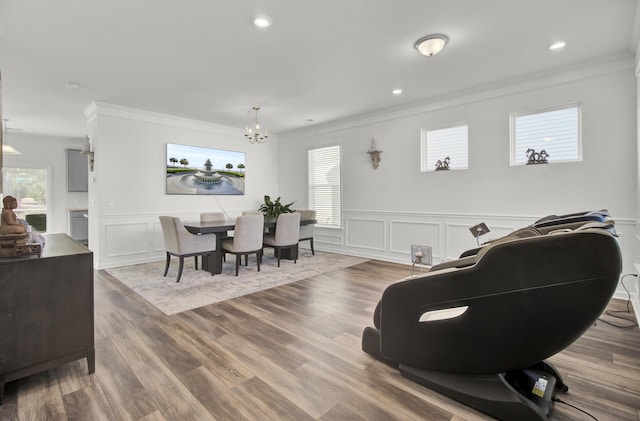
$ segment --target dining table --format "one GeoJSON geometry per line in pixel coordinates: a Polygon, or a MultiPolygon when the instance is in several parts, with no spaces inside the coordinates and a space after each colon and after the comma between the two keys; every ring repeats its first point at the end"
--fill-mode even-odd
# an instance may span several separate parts
{"type": "MultiPolygon", "coordinates": [[[[228,232],[234,230],[236,221],[235,219],[225,219],[225,220],[201,222],[202,221],[192,221],[184,222],[183,225],[190,233],[199,235],[216,234],[216,249],[209,255],[203,256],[202,266],[203,270],[207,270],[213,274],[219,274],[222,272],[224,253],[222,249],[222,243],[223,239],[228,238],[228,232]]],[[[276,227],[276,218],[265,218],[264,223],[265,231],[273,231],[276,227]]],[[[317,224],[317,219],[301,219],[300,225],[317,224]]],[[[283,249],[283,254],[280,258],[287,259],[297,259],[297,250],[295,255],[286,255],[283,249]]]]}

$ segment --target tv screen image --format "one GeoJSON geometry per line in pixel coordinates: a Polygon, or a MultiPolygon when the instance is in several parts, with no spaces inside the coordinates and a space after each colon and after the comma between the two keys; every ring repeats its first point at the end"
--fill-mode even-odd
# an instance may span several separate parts
{"type": "Polygon", "coordinates": [[[168,143],[166,149],[166,194],[201,195],[244,195],[245,189],[245,153],[241,152],[168,143]]]}

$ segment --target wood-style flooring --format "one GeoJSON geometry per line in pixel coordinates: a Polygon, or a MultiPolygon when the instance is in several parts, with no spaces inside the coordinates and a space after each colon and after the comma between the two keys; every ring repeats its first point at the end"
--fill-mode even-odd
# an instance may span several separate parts
{"type": "MultiPolygon", "coordinates": [[[[86,361],[82,360],[6,384],[5,402],[0,408],[1,420],[410,420],[485,420],[491,418],[404,378],[398,372],[360,351],[362,328],[372,324],[372,312],[385,286],[409,274],[409,266],[372,261],[302,281],[167,317],[106,272],[98,270],[95,277],[95,324],[96,370],[95,375],[87,375],[86,361]]],[[[640,332],[639,328],[623,329],[599,322],[573,345],[550,359],[563,375],[570,390],[562,399],[590,413],[600,420],[640,420],[640,332]]],[[[587,420],[591,418],[570,407],[556,403],[551,420],[587,420]]],[[[626,310],[626,301],[613,300],[609,310],[626,310]]]]}

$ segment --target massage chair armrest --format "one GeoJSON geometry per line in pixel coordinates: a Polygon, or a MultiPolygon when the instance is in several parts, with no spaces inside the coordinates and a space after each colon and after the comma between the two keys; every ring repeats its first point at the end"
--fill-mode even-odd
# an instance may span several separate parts
{"type": "Polygon", "coordinates": [[[433,266],[429,270],[429,272],[434,272],[450,268],[461,268],[470,266],[476,263],[478,257],[474,254],[467,257],[462,258],[448,261],[445,261],[433,266]]]}
{"type": "Polygon", "coordinates": [[[464,251],[459,257],[460,258],[464,258],[477,255],[480,249],[481,250],[483,246],[479,246],[481,247],[478,247],[464,251]]]}

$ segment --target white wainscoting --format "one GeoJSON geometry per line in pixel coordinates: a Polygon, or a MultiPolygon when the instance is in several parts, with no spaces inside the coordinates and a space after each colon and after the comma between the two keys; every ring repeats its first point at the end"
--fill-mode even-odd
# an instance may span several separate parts
{"type": "MultiPolygon", "coordinates": [[[[434,264],[457,258],[463,251],[477,247],[476,239],[471,235],[469,228],[484,221],[491,231],[479,239],[481,243],[504,235],[514,230],[530,224],[541,216],[532,216],[460,214],[450,215],[443,214],[361,211],[344,211],[343,216],[343,229],[315,227],[314,243],[317,250],[353,255],[411,265],[410,248],[412,244],[432,246],[434,264]]],[[[164,243],[158,215],[129,215],[103,216],[99,218],[100,240],[98,256],[95,263],[97,269],[103,269],[164,259],[164,243]]],[[[623,273],[637,273],[634,263],[639,262],[640,236],[640,224],[633,220],[616,219],[616,228],[623,258],[623,273]]],[[[638,278],[627,277],[624,284],[628,286],[635,308],[640,308],[638,286],[638,278]]],[[[185,222],[199,220],[199,213],[175,214],[185,222]]],[[[627,292],[620,285],[615,294],[616,298],[627,299],[627,292]]]]}
{"type": "MultiPolygon", "coordinates": [[[[164,240],[158,214],[147,214],[143,215],[126,215],[104,216],[99,217],[99,252],[94,263],[97,269],[102,269],[161,260],[165,258],[164,240]]],[[[199,213],[174,214],[184,221],[194,221],[199,220],[199,213]]]]}
{"type": "Polygon", "coordinates": [[[386,232],[387,222],[383,219],[350,218],[345,220],[346,246],[361,249],[368,249],[374,251],[382,251],[386,250],[387,236],[386,232]]]}
{"type": "Polygon", "coordinates": [[[315,245],[320,250],[350,254],[371,258],[410,264],[410,248],[412,244],[432,246],[434,263],[457,258],[464,251],[478,246],[476,240],[468,229],[480,222],[485,222],[492,231],[479,239],[481,243],[504,235],[518,228],[528,225],[540,217],[536,216],[526,217],[517,216],[460,214],[453,215],[421,213],[359,211],[344,211],[343,216],[344,225],[342,230],[316,227],[315,245]]]}
{"type": "MultiPolygon", "coordinates": [[[[503,236],[514,230],[528,225],[545,215],[520,216],[506,215],[457,214],[452,215],[424,213],[385,212],[365,211],[344,211],[343,216],[344,225],[342,230],[316,227],[315,246],[317,250],[355,255],[368,258],[407,264],[411,264],[410,247],[413,244],[432,246],[434,264],[457,258],[463,251],[477,247],[477,242],[468,229],[481,222],[485,222],[490,229],[489,233],[480,237],[480,243],[503,236]]],[[[623,258],[623,273],[637,273],[633,263],[640,262],[640,224],[631,219],[616,219],[616,228],[623,258]]],[[[637,278],[627,277],[624,285],[630,285],[631,300],[634,301],[634,308],[640,308],[637,278]]],[[[628,295],[620,284],[614,296],[621,299],[627,299],[628,295]]]]}
{"type": "Polygon", "coordinates": [[[389,223],[389,251],[402,255],[405,254],[409,255],[411,245],[418,245],[431,246],[433,255],[436,256],[440,255],[440,224],[431,222],[425,222],[417,220],[403,220],[391,219],[389,223]],[[433,239],[431,244],[426,244],[426,239],[433,239]],[[406,247],[409,243],[409,248],[406,247]]]}

